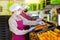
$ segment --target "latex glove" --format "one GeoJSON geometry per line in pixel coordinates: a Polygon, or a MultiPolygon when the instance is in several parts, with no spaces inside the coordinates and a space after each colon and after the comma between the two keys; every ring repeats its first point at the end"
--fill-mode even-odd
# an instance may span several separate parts
{"type": "Polygon", "coordinates": [[[43,19],[37,19],[36,22],[39,22],[43,19]]]}
{"type": "Polygon", "coordinates": [[[36,27],[31,27],[29,30],[29,32],[33,31],[35,28],[36,27]]]}
{"type": "Polygon", "coordinates": [[[38,23],[38,24],[43,25],[45,25],[45,22],[41,21],[39,22],[38,23]]]}

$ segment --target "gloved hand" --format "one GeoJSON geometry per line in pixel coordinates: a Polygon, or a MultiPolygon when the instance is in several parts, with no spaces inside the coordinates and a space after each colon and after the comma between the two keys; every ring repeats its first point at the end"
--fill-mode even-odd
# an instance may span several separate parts
{"type": "Polygon", "coordinates": [[[30,32],[35,29],[35,27],[31,27],[29,30],[29,32],[30,32]]]}
{"type": "Polygon", "coordinates": [[[36,22],[39,22],[43,19],[37,19],[36,22]]]}
{"type": "Polygon", "coordinates": [[[38,24],[43,25],[45,25],[45,22],[41,21],[39,22],[38,23],[38,24]]]}
{"type": "Polygon", "coordinates": [[[41,25],[42,25],[46,24],[41,20],[43,19],[37,19],[36,22],[41,25]]]}

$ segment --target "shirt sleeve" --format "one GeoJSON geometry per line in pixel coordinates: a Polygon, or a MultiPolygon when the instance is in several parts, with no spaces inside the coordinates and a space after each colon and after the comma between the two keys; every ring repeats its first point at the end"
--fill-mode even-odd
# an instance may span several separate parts
{"type": "Polygon", "coordinates": [[[20,30],[17,28],[17,24],[15,20],[11,19],[9,19],[8,23],[9,21],[9,27],[10,31],[17,35],[24,35],[28,33],[30,31],[26,30],[20,30]]]}
{"type": "Polygon", "coordinates": [[[20,17],[22,18],[24,25],[37,25],[38,23],[36,21],[32,21],[28,20],[25,18],[21,16],[20,17]]]}

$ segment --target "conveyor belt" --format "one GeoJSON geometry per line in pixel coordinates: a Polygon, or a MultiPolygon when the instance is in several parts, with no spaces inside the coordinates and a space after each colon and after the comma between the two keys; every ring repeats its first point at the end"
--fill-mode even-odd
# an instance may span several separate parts
{"type": "Polygon", "coordinates": [[[51,30],[52,30],[57,27],[56,25],[50,22],[44,21],[45,22],[51,25],[45,28],[48,28],[46,30],[42,30],[42,28],[38,29],[39,30],[35,30],[33,31],[37,33],[40,32],[45,32],[51,30]]]}

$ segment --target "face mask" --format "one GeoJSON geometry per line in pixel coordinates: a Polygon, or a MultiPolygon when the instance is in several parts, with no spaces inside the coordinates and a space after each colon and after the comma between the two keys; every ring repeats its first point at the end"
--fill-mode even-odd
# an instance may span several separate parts
{"type": "Polygon", "coordinates": [[[29,11],[27,10],[23,11],[25,12],[29,11]]]}
{"type": "Polygon", "coordinates": [[[20,15],[21,12],[19,11],[17,11],[16,15],[20,15]]]}

